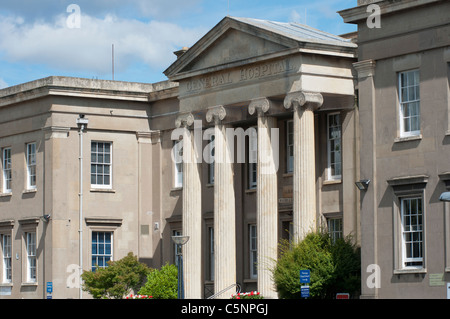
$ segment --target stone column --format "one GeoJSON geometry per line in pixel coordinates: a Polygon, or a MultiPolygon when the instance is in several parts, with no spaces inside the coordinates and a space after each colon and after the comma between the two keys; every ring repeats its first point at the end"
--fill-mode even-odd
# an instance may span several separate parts
{"type": "Polygon", "coordinates": [[[314,111],[321,107],[323,103],[323,96],[319,93],[293,92],[285,96],[284,105],[286,109],[292,108],[294,112],[293,116],[294,128],[294,160],[293,183],[293,221],[294,241],[302,241],[308,233],[316,230],[316,179],[315,164],[314,111]]]}
{"type": "Polygon", "coordinates": [[[270,269],[274,266],[273,262],[277,260],[278,232],[278,199],[277,186],[278,152],[279,140],[278,135],[278,131],[271,129],[276,128],[276,118],[264,115],[271,106],[271,102],[265,98],[253,99],[249,106],[249,113],[253,115],[256,111],[258,115],[258,142],[257,146],[258,150],[257,173],[257,232],[258,290],[265,298],[277,298],[277,294],[270,269]]]}
{"type": "Polygon", "coordinates": [[[194,116],[190,113],[180,115],[175,122],[178,129],[182,129],[183,143],[183,183],[182,206],[182,232],[183,236],[189,236],[189,241],[182,247],[183,259],[184,287],[186,299],[198,299],[202,298],[202,257],[201,253],[202,249],[201,242],[202,217],[201,212],[201,172],[198,160],[198,152],[201,151],[201,147],[195,147],[194,131],[188,129],[194,124],[194,116]]]}
{"type": "MultiPolygon", "coordinates": [[[[215,137],[214,178],[214,255],[215,259],[214,264],[215,270],[214,285],[216,294],[236,283],[236,234],[235,211],[235,198],[233,164],[232,152],[229,147],[234,144],[228,142],[226,132],[227,126],[222,124],[222,120],[226,117],[226,109],[222,106],[216,106],[207,110],[206,119],[209,122],[215,121],[215,129],[214,133],[215,137]]],[[[217,296],[217,298],[229,298],[234,289],[228,290],[222,294],[217,296]]]]}

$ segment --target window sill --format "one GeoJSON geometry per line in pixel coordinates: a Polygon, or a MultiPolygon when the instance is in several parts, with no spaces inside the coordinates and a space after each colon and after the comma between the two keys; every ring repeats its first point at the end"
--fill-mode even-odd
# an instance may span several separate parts
{"type": "Polygon", "coordinates": [[[36,193],[37,191],[37,189],[35,188],[33,189],[25,189],[23,192],[23,194],[36,193]]]}
{"type": "Polygon", "coordinates": [[[4,283],[0,283],[0,287],[12,287],[13,285],[13,283],[11,282],[2,282],[4,283]]]}
{"type": "Polygon", "coordinates": [[[113,189],[108,189],[96,188],[92,188],[91,187],[90,192],[105,193],[114,193],[117,192],[113,189]]]}
{"type": "Polygon", "coordinates": [[[282,175],[284,178],[293,177],[293,172],[289,172],[285,173],[282,175]]]}
{"type": "Polygon", "coordinates": [[[402,137],[398,137],[394,139],[394,143],[399,143],[404,142],[415,141],[422,140],[422,134],[420,134],[418,135],[402,137]]]}
{"type": "Polygon", "coordinates": [[[245,193],[248,194],[256,193],[257,189],[256,188],[250,188],[252,189],[247,189],[246,188],[245,193]]]}
{"type": "Polygon", "coordinates": [[[36,282],[25,282],[21,283],[21,286],[38,286],[37,280],[36,282]]]}
{"type": "Polygon", "coordinates": [[[323,181],[322,185],[324,186],[329,185],[341,184],[342,183],[342,179],[330,180],[332,179],[323,181]]]}
{"type": "Polygon", "coordinates": [[[11,197],[12,196],[12,192],[8,192],[10,193],[0,193],[0,197],[11,197]]]}
{"type": "Polygon", "coordinates": [[[394,269],[394,275],[415,274],[426,274],[427,272],[426,268],[412,268],[410,269],[394,269]]]}

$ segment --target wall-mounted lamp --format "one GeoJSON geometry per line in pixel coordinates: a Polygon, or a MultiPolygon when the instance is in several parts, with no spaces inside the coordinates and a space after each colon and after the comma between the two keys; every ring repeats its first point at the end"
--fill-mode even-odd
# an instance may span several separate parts
{"type": "Polygon", "coordinates": [[[370,179],[365,179],[363,180],[362,180],[355,182],[356,187],[361,191],[365,191],[367,190],[370,183],[370,179]]]}
{"type": "Polygon", "coordinates": [[[439,200],[445,202],[450,202],[450,192],[445,192],[441,194],[439,200]]]}

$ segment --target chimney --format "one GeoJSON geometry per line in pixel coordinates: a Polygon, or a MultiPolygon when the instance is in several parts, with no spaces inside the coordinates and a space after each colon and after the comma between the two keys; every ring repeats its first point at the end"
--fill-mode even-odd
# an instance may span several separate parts
{"type": "Polygon", "coordinates": [[[174,52],[174,53],[177,57],[178,58],[179,58],[190,48],[186,47],[181,48],[183,49],[174,52]]]}

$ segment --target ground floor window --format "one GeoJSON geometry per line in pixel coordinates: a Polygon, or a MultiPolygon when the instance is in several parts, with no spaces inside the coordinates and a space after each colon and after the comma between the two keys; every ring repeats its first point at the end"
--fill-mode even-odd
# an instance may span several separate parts
{"type": "Polygon", "coordinates": [[[36,271],[37,267],[36,252],[36,232],[27,232],[26,234],[25,232],[26,242],[27,266],[27,282],[36,282],[36,276],[37,272],[36,271]]]}
{"type": "Polygon", "coordinates": [[[402,251],[403,267],[407,268],[411,267],[415,268],[419,268],[423,267],[424,256],[423,233],[423,208],[422,197],[413,197],[409,198],[401,198],[401,215],[402,237],[402,251]]]}
{"type": "Polygon", "coordinates": [[[254,279],[255,278],[257,278],[257,226],[254,224],[249,226],[249,237],[250,267],[250,277],[254,279]]]}
{"type": "Polygon", "coordinates": [[[113,259],[112,240],[113,236],[113,232],[93,231],[92,234],[92,271],[94,271],[98,268],[104,268],[108,266],[107,262],[113,259]]]}
{"type": "Polygon", "coordinates": [[[12,279],[12,265],[11,244],[11,235],[6,235],[6,234],[1,236],[2,253],[3,261],[3,280],[1,280],[5,283],[10,283],[12,279]]]}
{"type": "Polygon", "coordinates": [[[331,239],[333,243],[337,240],[341,238],[343,238],[343,221],[342,217],[337,217],[339,218],[328,218],[327,221],[328,231],[331,239]]]}

